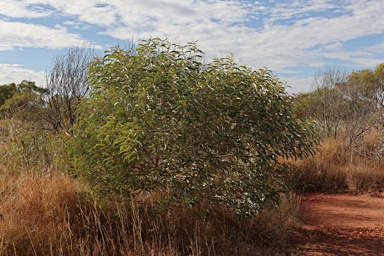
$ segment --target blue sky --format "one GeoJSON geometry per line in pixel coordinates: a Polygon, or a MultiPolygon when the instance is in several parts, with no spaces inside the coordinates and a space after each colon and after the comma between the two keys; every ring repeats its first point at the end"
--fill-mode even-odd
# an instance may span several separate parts
{"type": "Polygon", "coordinates": [[[320,70],[330,66],[337,66],[350,71],[369,68],[373,68],[384,61],[384,0],[268,0],[260,1],[238,0],[39,0],[0,0],[0,85],[23,80],[31,80],[44,87],[46,71],[55,57],[69,47],[83,45],[84,42],[92,42],[100,54],[111,46],[120,45],[128,45],[150,37],[168,38],[172,42],[183,44],[195,40],[208,57],[223,57],[232,53],[240,64],[245,64],[255,69],[266,67],[272,70],[277,77],[287,82],[289,92],[303,92],[311,90],[312,78],[320,70]]]}

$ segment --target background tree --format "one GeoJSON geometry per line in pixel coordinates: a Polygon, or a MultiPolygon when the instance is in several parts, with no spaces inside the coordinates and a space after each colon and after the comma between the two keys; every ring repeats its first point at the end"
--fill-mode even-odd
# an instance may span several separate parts
{"type": "Polygon", "coordinates": [[[117,48],[110,49],[104,57],[92,62],[90,66],[90,81],[94,89],[89,98],[83,100],[79,108],[80,117],[73,129],[74,136],[69,144],[72,157],[73,171],[103,195],[121,195],[131,197],[145,192],[162,191],[166,198],[192,205],[202,199],[232,207],[242,214],[249,214],[257,211],[262,205],[275,204],[281,191],[286,189],[292,172],[288,165],[280,163],[279,157],[301,157],[312,153],[316,142],[310,127],[292,117],[290,96],[285,92],[285,86],[267,69],[254,70],[236,64],[232,58],[216,59],[211,63],[202,64],[203,53],[193,42],[183,47],[158,39],[151,39],[140,44],[135,53],[117,48]]]}
{"type": "Polygon", "coordinates": [[[348,73],[345,71],[335,67],[328,67],[325,71],[321,71],[315,75],[313,82],[314,92],[310,93],[311,103],[309,106],[309,115],[314,117],[319,123],[325,133],[326,136],[330,136],[337,137],[340,130],[343,119],[343,115],[348,111],[345,103],[344,93],[338,86],[338,85],[346,82],[348,78],[348,73]]]}
{"type": "Polygon", "coordinates": [[[11,84],[1,85],[0,88],[0,106],[4,104],[6,100],[7,100],[13,96],[17,91],[16,84],[14,83],[9,83],[11,84]]]}
{"type": "Polygon", "coordinates": [[[54,130],[59,131],[64,131],[69,132],[76,119],[76,110],[80,100],[88,94],[90,90],[90,86],[88,82],[88,66],[95,56],[93,48],[89,45],[82,45],[84,46],[71,48],[66,52],[56,57],[50,69],[47,73],[47,89],[50,91],[48,97],[43,98],[46,102],[46,112],[44,115],[44,119],[51,124],[54,130]]]}
{"type": "Polygon", "coordinates": [[[2,163],[6,166],[17,166],[17,172],[37,170],[41,171],[46,170],[52,167],[54,153],[50,151],[51,141],[50,133],[45,129],[46,125],[41,118],[44,110],[41,100],[48,92],[46,88],[37,87],[34,82],[24,80],[18,84],[10,84],[8,88],[11,88],[12,94],[5,100],[4,104],[0,105],[0,112],[2,113],[4,120],[2,120],[0,130],[1,134],[0,138],[6,147],[5,153],[2,157],[2,163]]]}
{"type": "Polygon", "coordinates": [[[379,76],[376,76],[376,71],[364,70],[348,73],[338,68],[332,67],[316,75],[314,79],[314,91],[304,94],[296,96],[295,112],[298,117],[313,117],[319,124],[326,136],[335,138],[339,136],[345,136],[349,142],[350,146],[363,135],[377,124],[381,114],[379,114],[383,106],[383,95],[379,76]]]}
{"type": "Polygon", "coordinates": [[[345,119],[346,125],[346,130],[348,134],[350,143],[351,145],[366,133],[374,129],[382,129],[384,98],[384,62],[383,64],[378,65],[375,70],[370,70],[368,69],[352,72],[346,83],[339,85],[346,94],[350,104],[350,110],[345,119]]]}
{"type": "Polygon", "coordinates": [[[376,102],[379,106],[383,106],[384,98],[383,100],[384,82],[384,63],[380,63],[374,70],[366,69],[355,71],[350,74],[349,78],[348,83],[354,86],[361,96],[376,102]]]}
{"type": "Polygon", "coordinates": [[[39,121],[41,112],[41,104],[40,97],[48,94],[47,89],[36,86],[35,82],[23,80],[20,84],[14,84],[14,83],[0,87],[0,90],[5,94],[2,94],[2,100],[4,100],[2,104],[0,104],[0,110],[3,114],[3,117],[9,118],[13,117],[22,121],[32,121],[36,122],[39,121]]]}

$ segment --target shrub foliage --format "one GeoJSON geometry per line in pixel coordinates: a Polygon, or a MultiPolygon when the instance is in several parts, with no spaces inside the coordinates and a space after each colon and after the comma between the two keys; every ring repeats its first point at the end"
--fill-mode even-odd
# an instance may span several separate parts
{"type": "Polygon", "coordinates": [[[116,195],[135,196],[144,192],[161,191],[166,197],[175,201],[192,205],[204,199],[232,207],[240,214],[249,214],[258,211],[263,205],[276,204],[279,192],[287,188],[292,171],[289,165],[281,163],[280,158],[298,158],[313,153],[316,142],[311,126],[293,118],[291,97],[285,92],[285,85],[266,69],[253,70],[245,66],[240,66],[230,57],[215,59],[207,64],[203,62],[203,52],[192,42],[183,47],[160,39],[150,39],[142,42],[135,50],[124,50],[118,47],[108,50],[103,58],[97,59],[90,64],[89,74],[93,92],[80,104],[78,121],[73,128],[73,137],[69,144],[73,171],[104,196],[116,195]]]}

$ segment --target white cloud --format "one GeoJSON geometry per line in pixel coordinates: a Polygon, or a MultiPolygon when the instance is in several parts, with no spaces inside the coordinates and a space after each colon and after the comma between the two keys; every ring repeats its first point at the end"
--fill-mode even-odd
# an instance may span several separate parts
{"type": "Polygon", "coordinates": [[[63,25],[72,27],[73,28],[84,30],[90,29],[91,27],[90,25],[82,22],[77,22],[68,20],[63,22],[63,25]]]}
{"type": "MultiPolygon", "coordinates": [[[[147,0],[143,1],[131,0],[79,0],[75,2],[64,0],[3,0],[0,13],[8,17],[20,17],[37,18],[52,15],[59,16],[65,20],[60,24],[52,24],[52,28],[29,24],[5,21],[0,22],[0,37],[7,39],[0,43],[0,50],[24,46],[58,48],[79,44],[83,36],[67,32],[64,26],[75,28],[88,28],[79,31],[86,31],[93,26],[98,26],[100,34],[108,35],[118,40],[145,39],[149,37],[166,37],[179,43],[198,40],[201,48],[209,55],[220,55],[232,53],[243,62],[255,68],[267,66],[277,73],[285,73],[300,72],[300,66],[316,68],[331,64],[332,59],[350,66],[366,67],[380,60],[376,54],[382,54],[383,48],[380,44],[371,47],[348,49],[344,44],[350,40],[361,38],[370,35],[384,33],[384,20],[382,16],[384,9],[384,2],[380,0],[291,0],[283,1],[211,0],[147,0]]],[[[304,82],[304,78],[298,77],[294,82],[304,82]]]]}
{"type": "Polygon", "coordinates": [[[17,83],[21,82],[22,80],[33,81],[35,82],[37,86],[45,86],[45,72],[41,71],[35,71],[23,68],[23,66],[19,64],[8,64],[0,63],[0,85],[12,83],[14,82],[17,83]]]}
{"type": "Polygon", "coordinates": [[[333,12],[341,8],[334,2],[338,1],[316,0],[300,0],[296,1],[283,1],[278,3],[271,8],[267,11],[271,18],[265,19],[267,24],[273,24],[279,21],[286,20],[290,20],[290,18],[299,19],[299,23],[305,23],[305,18],[309,17],[309,12],[313,12],[317,13],[322,12],[333,12]],[[304,21],[300,20],[304,18],[304,21]]]}
{"type": "Polygon", "coordinates": [[[370,46],[364,48],[364,50],[372,53],[379,53],[384,54],[384,40],[383,42],[377,43],[370,46]]]}
{"type": "MultiPolygon", "coordinates": [[[[352,12],[348,14],[343,13],[339,16],[328,18],[320,16],[297,21],[294,25],[276,25],[270,24],[259,33],[252,34],[248,37],[256,45],[262,45],[259,52],[271,54],[270,59],[273,59],[273,55],[277,56],[282,55],[288,62],[293,61],[299,63],[305,61],[312,66],[323,59],[327,53],[332,53],[334,58],[340,58],[340,60],[353,61],[353,58],[348,58],[353,54],[355,50],[349,52],[345,49],[340,53],[344,43],[349,40],[363,37],[372,34],[384,32],[384,20],[382,19],[383,5],[378,1],[369,1],[372,3],[366,6],[358,2],[353,2],[353,6],[348,5],[347,10],[352,12]],[[327,46],[326,52],[322,51],[322,46],[327,46]],[[365,7],[368,11],[357,11],[365,7]]],[[[243,52],[250,52],[251,48],[247,48],[243,52]]],[[[247,47],[251,43],[245,43],[247,47]]],[[[279,70],[284,67],[280,65],[279,70]]]]}
{"type": "MultiPolygon", "coordinates": [[[[207,2],[196,1],[189,5],[189,9],[178,8],[177,3],[172,10],[164,8],[151,8],[150,2],[144,1],[119,7],[114,13],[121,16],[120,23],[106,28],[106,34],[124,40],[129,40],[133,35],[138,38],[146,38],[152,36],[164,36],[184,42],[198,40],[204,50],[220,52],[232,52],[249,64],[257,67],[265,65],[282,73],[286,67],[293,66],[303,63],[312,66],[319,66],[319,62],[323,62],[324,53],[314,50],[320,46],[328,46],[327,52],[332,52],[335,58],[339,57],[346,61],[354,61],[350,58],[346,58],[346,54],[338,54],[344,43],[349,40],[375,33],[382,33],[384,29],[382,14],[383,9],[380,1],[375,0],[364,3],[357,1],[342,5],[333,1],[319,1],[288,1],[283,4],[270,7],[260,8],[260,6],[249,4],[245,5],[240,2],[215,1],[207,2]],[[269,14],[271,19],[266,22],[262,28],[255,28],[247,27],[241,22],[246,22],[249,16],[254,15],[260,11],[260,9],[264,9],[264,14],[269,14]],[[293,18],[298,19],[291,24],[279,26],[278,21],[293,18]],[[332,11],[331,17],[324,17],[323,12],[332,11]]],[[[116,1],[109,1],[109,3],[116,3],[116,1]]],[[[358,60],[355,64],[362,63],[358,60]]]]}
{"type": "Polygon", "coordinates": [[[65,28],[51,28],[39,25],[23,23],[19,22],[0,21],[0,38],[3,38],[0,41],[0,49],[12,49],[16,47],[21,47],[52,48],[62,48],[80,45],[85,42],[80,35],[74,34],[69,33],[65,28]]]}
{"type": "MultiPolygon", "coordinates": [[[[88,0],[79,0],[75,2],[71,1],[63,0],[19,0],[22,2],[30,6],[37,6],[41,5],[49,7],[51,9],[55,10],[55,14],[58,15],[74,18],[80,21],[87,22],[95,25],[102,26],[110,26],[116,22],[116,18],[115,11],[112,5],[108,4],[108,1],[88,0]]],[[[127,2],[119,0],[119,5],[122,6],[126,4],[127,2]]]]}
{"type": "Polygon", "coordinates": [[[28,4],[27,1],[4,0],[3,0],[1,2],[0,14],[3,15],[14,18],[39,18],[46,17],[52,15],[52,10],[47,10],[47,9],[36,6],[34,7],[28,4]]]}
{"type": "Polygon", "coordinates": [[[293,76],[291,77],[280,77],[281,82],[282,81],[285,81],[287,84],[287,92],[291,93],[289,94],[294,94],[308,92],[312,90],[313,89],[312,85],[313,81],[313,77],[303,77],[293,76]]]}

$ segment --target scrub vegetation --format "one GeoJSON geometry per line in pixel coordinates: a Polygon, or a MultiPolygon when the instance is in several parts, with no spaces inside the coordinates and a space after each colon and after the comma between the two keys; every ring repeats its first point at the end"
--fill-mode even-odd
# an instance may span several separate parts
{"type": "Polygon", "coordinates": [[[315,84],[314,90],[308,93],[297,95],[295,99],[295,114],[297,118],[315,120],[318,125],[318,130],[322,137],[321,147],[316,155],[295,162],[301,171],[299,181],[302,187],[319,191],[332,192],[370,193],[375,194],[383,192],[384,182],[383,160],[384,146],[383,142],[384,100],[384,63],[379,65],[373,70],[362,70],[353,72],[349,74],[337,68],[330,68],[316,75],[314,80],[315,84]]]}
{"type": "Polygon", "coordinates": [[[382,66],[349,74],[333,83],[324,82],[332,75],[340,76],[334,69],[317,76],[318,85],[313,92],[294,96],[288,94],[283,83],[268,68],[256,70],[237,64],[231,56],[203,63],[204,53],[193,43],[182,46],[156,38],[144,41],[135,48],[127,50],[117,47],[109,49],[103,57],[94,56],[93,50],[86,46],[72,49],[55,59],[51,71],[47,73],[47,86],[42,89],[27,81],[0,86],[0,255],[285,255],[289,250],[289,232],[299,226],[297,192],[309,189],[337,192],[379,190],[383,180],[381,172],[381,100],[382,66]]]}

